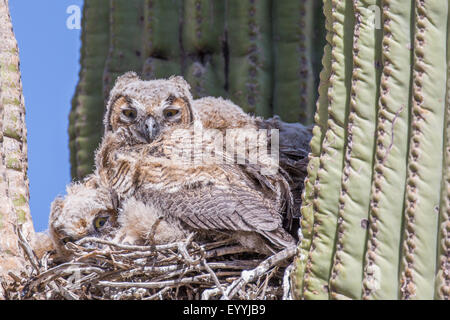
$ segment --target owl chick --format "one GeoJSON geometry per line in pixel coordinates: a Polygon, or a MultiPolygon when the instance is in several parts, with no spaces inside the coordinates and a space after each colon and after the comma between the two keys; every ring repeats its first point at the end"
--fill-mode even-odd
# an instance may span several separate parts
{"type": "MultiPolygon", "coordinates": [[[[203,127],[194,107],[188,84],[180,77],[163,80],[142,81],[133,73],[128,73],[118,79],[111,93],[105,119],[105,135],[96,156],[97,171],[103,182],[124,198],[132,196],[145,203],[150,203],[163,213],[169,222],[180,222],[185,227],[200,230],[222,231],[258,234],[268,241],[273,248],[278,249],[292,245],[296,242],[282,227],[282,214],[290,205],[292,198],[287,181],[281,174],[262,176],[255,167],[232,164],[183,162],[172,161],[179,148],[194,137],[196,129],[203,127]]],[[[211,141],[202,141],[201,150],[206,149],[211,141]]]]}
{"type": "Polygon", "coordinates": [[[107,109],[104,120],[105,128],[105,133],[114,132],[123,139],[127,146],[150,143],[157,137],[174,127],[187,126],[191,124],[194,120],[195,111],[192,108],[192,98],[189,85],[180,77],[172,77],[167,80],[162,80],[140,81],[135,72],[128,72],[117,79],[115,85],[111,91],[107,109]]]}
{"type": "Polygon", "coordinates": [[[67,187],[67,195],[63,198],[58,198],[52,203],[49,226],[49,232],[50,236],[59,256],[63,258],[69,258],[70,254],[65,245],[69,242],[74,242],[85,237],[95,237],[112,240],[119,243],[134,244],[144,244],[148,243],[161,244],[172,242],[186,237],[184,231],[176,225],[170,225],[161,218],[162,214],[151,204],[145,204],[132,198],[120,202],[115,193],[99,184],[96,175],[90,175],[82,183],[73,183],[67,187]]]}
{"type": "Polygon", "coordinates": [[[52,239],[58,254],[62,257],[66,257],[70,256],[70,252],[66,250],[65,245],[69,242],[74,242],[84,237],[91,236],[98,236],[103,233],[107,233],[118,227],[117,220],[117,214],[118,206],[116,198],[109,190],[100,187],[97,179],[94,175],[90,175],[81,182],[77,182],[73,183],[67,187],[67,194],[64,198],[59,197],[54,200],[51,206],[51,210],[49,220],[49,234],[52,239]]]}

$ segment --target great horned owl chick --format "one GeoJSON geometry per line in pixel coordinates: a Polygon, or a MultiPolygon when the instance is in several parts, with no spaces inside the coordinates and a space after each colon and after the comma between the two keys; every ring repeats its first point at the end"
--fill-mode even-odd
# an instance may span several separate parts
{"type": "Polygon", "coordinates": [[[64,198],[60,197],[56,198],[52,203],[49,221],[49,232],[57,251],[60,256],[65,257],[71,254],[64,247],[69,242],[74,242],[84,237],[101,235],[101,231],[110,230],[117,227],[117,212],[118,208],[116,198],[112,195],[111,191],[101,187],[98,183],[97,179],[94,175],[90,175],[84,181],[73,183],[67,187],[67,194],[64,198]]]}
{"type": "MultiPolygon", "coordinates": [[[[210,230],[225,231],[232,233],[255,233],[268,240],[274,248],[283,248],[296,242],[282,227],[282,215],[284,210],[290,210],[292,199],[287,180],[280,172],[267,176],[260,175],[257,166],[239,165],[235,163],[200,163],[172,161],[178,149],[194,137],[198,128],[203,128],[202,121],[196,112],[189,90],[189,85],[180,77],[163,80],[142,81],[134,73],[128,73],[118,79],[110,97],[105,118],[105,135],[96,156],[97,172],[103,183],[116,192],[124,199],[134,194],[137,199],[147,204],[151,203],[160,211],[164,213],[168,221],[181,222],[185,227],[206,231],[210,230]],[[180,135],[175,134],[184,129],[180,135]]],[[[210,147],[210,140],[195,146],[202,150],[210,147]]],[[[224,157],[235,157],[228,154],[224,152],[224,157]]],[[[244,114],[238,116],[245,120],[244,114]]],[[[231,125],[224,123],[225,128],[231,125]]],[[[239,110],[235,108],[235,115],[239,110]]]]}
{"type": "Polygon", "coordinates": [[[105,129],[105,133],[114,132],[124,140],[128,146],[138,144],[149,143],[173,127],[188,126],[194,121],[195,112],[192,108],[192,98],[189,86],[182,77],[172,77],[168,79],[141,81],[135,72],[128,72],[117,79],[115,85],[111,91],[104,120],[105,129]]]}
{"type": "Polygon", "coordinates": [[[120,201],[112,191],[99,184],[95,175],[90,175],[82,183],[73,183],[67,187],[67,195],[63,198],[57,198],[52,204],[49,227],[49,232],[54,245],[60,257],[67,258],[71,256],[65,245],[69,242],[74,242],[85,237],[95,237],[112,240],[119,243],[136,244],[145,244],[150,242],[154,244],[163,244],[181,239],[185,235],[179,226],[169,224],[161,218],[162,214],[155,209],[151,204],[145,204],[133,198],[120,201]]]}

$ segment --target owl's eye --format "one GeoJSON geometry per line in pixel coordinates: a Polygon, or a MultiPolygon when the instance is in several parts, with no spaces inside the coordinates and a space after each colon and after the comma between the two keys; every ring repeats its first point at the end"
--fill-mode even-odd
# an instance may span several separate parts
{"type": "Polygon", "coordinates": [[[130,109],[124,109],[122,112],[122,114],[128,118],[133,120],[135,119],[137,115],[136,110],[130,109]]]}
{"type": "Polygon", "coordinates": [[[108,220],[108,217],[97,217],[94,221],[94,227],[96,231],[98,231],[103,228],[108,220]]]}
{"type": "Polygon", "coordinates": [[[179,110],[175,109],[165,109],[163,113],[165,118],[170,118],[174,116],[179,113],[179,110]]]}
{"type": "Polygon", "coordinates": [[[75,239],[71,237],[66,237],[62,239],[61,238],[61,242],[64,244],[62,245],[65,245],[70,242],[75,242],[75,239]]]}

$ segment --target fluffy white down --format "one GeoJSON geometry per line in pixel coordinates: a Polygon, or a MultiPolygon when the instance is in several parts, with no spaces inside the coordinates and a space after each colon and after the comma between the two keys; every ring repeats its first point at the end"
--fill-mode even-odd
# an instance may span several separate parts
{"type": "Polygon", "coordinates": [[[114,240],[122,243],[137,244],[161,244],[173,242],[181,239],[185,237],[184,231],[177,224],[169,224],[166,220],[162,219],[162,213],[157,210],[152,204],[146,204],[133,198],[129,198],[124,204],[118,218],[118,222],[120,226],[114,240]]]}

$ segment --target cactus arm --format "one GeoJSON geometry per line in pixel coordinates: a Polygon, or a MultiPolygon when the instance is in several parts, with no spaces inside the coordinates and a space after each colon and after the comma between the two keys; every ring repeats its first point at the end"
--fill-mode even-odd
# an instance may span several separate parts
{"type": "Polygon", "coordinates": [[[71,170],[72,178],[76,178],[80,179],[92,171],[94,163],[93,158],[93,154],[100,140],[102,133],[103,102],[102,87],[102,83],[103,71],[109,44],[109,7],[105,5],[103,0],[86,2],[83,8],[82,34],[81,36],[82,42],[80,64],[81,62],[80,77],[75,94],[72,100],[72,109],[69,116],[69,146],[71,150],[71,170]]]}
{"type": "Polygon", "coordinates": [[[338,207],[338,221],[336,246],[332,271],[330,278],[330,290],[332,298],[343,298],[360,299],[362,294],[361,286],[364,256],[372,173],[373,155],[378,93],[379,73],[376,62],[380,61],[380,43],[376,28],[372,23],[373,14],[370,7],[377,4],[376,0],[353,1],[355,17],[355,24],[353,46],[353,68],[350,105],[347,128],[347,139],[338,207]]]}
{"type": "Polygon", "coordinates": [[[274,76],[274,114],[279,115],[284,121],[300,121],[307,125],[313,122],[314,108],[316,100],[316,88],[314,85],[314,80],[312,64],[313,48],[313,38],[312,36],[315,16],[314,7],[315,0],[306,0],[302,1],[273,1],[273,18],[274,76]]]}
{"type": "MultiPolygon", "coordinates": [[[[295,261],[295,269],[293,282],[295,290],[294,293],[297,298],[301,297],[303,290],[303,279],[306,266],[305,262],[310,248],[313,228],[314,218],[313,202],[314,198],[314,186],[319,166],[319,157],[321,153],[321,147],[327,126],[328,114],[328,97],[329,81],[331,70],[331,23],[330,19],[327,19],[326,27],[327,31],[326,39],[327,43],[325,47],[322,62],[323,68],[320,74],[319,97],[314,119],[315,123],[313,130],[313,134],[310,145],[311,151],[309,158],[307,170],[308,174],[305,180],[302,196],[302,203],[301,212],[302,216],[301,225],[302,237],[298,254],[295,261]]],[[[324,0],[324,12],[327,16],[331,16],[331,2],[324,0]]]]}
{"type": "Polygon", "coordinates": [[[322,148],[316,180],[314,184],[314,198],[313,202],[314,214],[314,221],[312,242],[306,265],[303,294],[305,298],[316,299],[328,299],[328,279],[331,269],[337,221],[337,207],[343,163],[343,153],[345,146],[345,132],[348,110],[351,84],[347,75],[352,72],[352,62],[353,12],[352,7],[347,1],[339,0],[330,0],[332,7],[331,16],[327,15],[327,19],[332,19],[332,33],[331,72],[328,93],[328,110],[329,114],[327,130],[322,144],[322,148]]]}
{"type": "Polygon", "coordinates": [[[405,201],[405,229],[403,237],[400,288],[401,298],[406,299],[432,299],[434,295],[434,288],[436,264],[438,217],[440,194],[440,184],[442,172],[442,159],[443,133],[445,108],[446,84],[446,72],[441,71],[446,64],[446,51],[448,2],[423,1],[417,0],[415,11],[415,29],[413,76],[413,84],[410,146],[409,150],[407,187],[405,201]]]}
{"type": "Polygon", "coordinates": [[[105,100],[107,99],[114,83],[118,76],[128,71],[134,71],[140,74],[142,69],[143,63],[142,52],[143,48],[142,43],[143,38],[144,10],[144,2],[141,0],[110,0],[110,44],[108,56],[105,65],[103,80],[103,91],[105,100]]]}
{"type": "Polygon", "coordinates": [[[184,51],[186,68],[184,75],[191,86],[193,96],[197,98],[210,95],[215,96],[226,96],[225,88],[226,84],[225,73],[225,58],[223,52],[223,46],[225,34],[225,1],[193,0],[186,0],[184,5],[182,41],[184,51]]]}
{"type": "Polygon", "coordinates": [[[369,231],[365,261],[363,287],[363,299],[398,299],[398,286],[399,250],[401,237],[403,202],[398,200],[404,196],[405,191],[408,144],[408,123],[410,114],[411,66],[412,52],[409,48],[413,32],[411,27],[412,7],[406,7],[402,0],[382,0],[383,14],[383,72],[381,78],[376,140],[375,158],[369,217],[369,231]]]}
{"type": "Polygon", "coordinates": [[[181,0],[145,0],[144,7],[143,55],[144,61],[142,74],[144,79],[166,78],[172,75],[181,75],[181,51],[179,43],[180,37],[179,24],[174,22],[179,20],[182,4],[181,0]]]}
{"type": "Polygon", "coordinates": [[[229,59],[229,69],[228,78],[230,99],[241,107],[247,112],[255,113],[261,116],[270,116],[272,112],[271,108],[272,92],[272,61],[271,38],[271,1],[267,0],[227,0],[226,20],[228,31],[229,59]]]}

